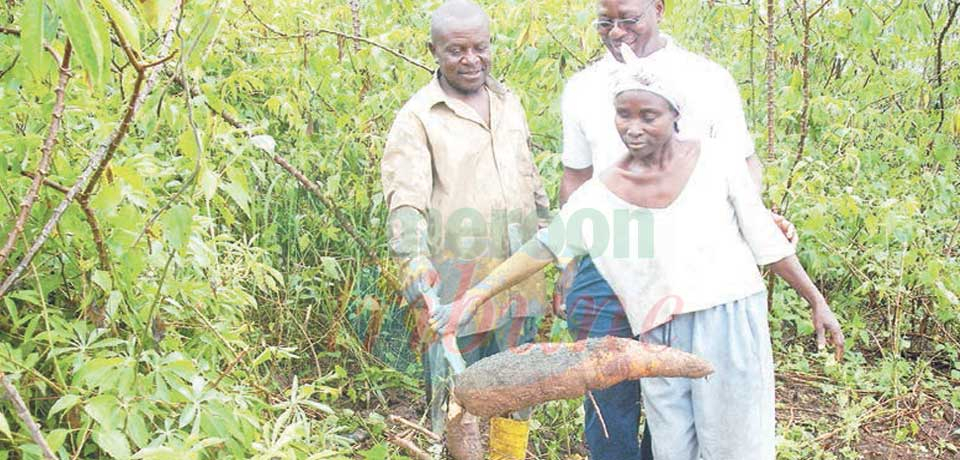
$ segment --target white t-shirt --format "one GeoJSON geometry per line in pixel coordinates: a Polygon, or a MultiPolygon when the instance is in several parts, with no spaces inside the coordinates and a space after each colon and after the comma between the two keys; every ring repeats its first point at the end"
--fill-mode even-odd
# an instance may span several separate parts
{"type": "MultiPolygon", "coordinates": [[[[640,64],[668,82],[682,96],[683,110],[679,120],[679,137],[689,139],[721,139],[744,159],[754,154],[754,143],[746,125],[740,93],[731,75],[720,65],[680,47],[668,36],[661,34],[667,45],[640,60],[640,64]]],[[[605,57],[574,75],[567,83],[562,98],[563,147],[562,160],[564,166],[575,169],[582,169],[593,165],[594,174],[605,169],[628,152],[614,125],[615,112],[612,91],[614,72],[623,65],[607,52],[605,57]]]]}
{"type": "Polygon", "coordinates": [[[701,152],[690,178],[675,200],[665,208],[643,208],[625,201],[608,189],[597,174],[574,192],[549,227],[536,235],[564,265],[575,257],[590,255],[600,272],[620,299],[634,334],[641,334],[670,320],[673,315],[706,309],[762,292],[765,287],[757,266],[775,262],[795,253],[794,249],[770,217],[769,211],[765,208],[743,161],[731,161],[730,149],[717,141],[709,140],[701,142],[701,152]]]}

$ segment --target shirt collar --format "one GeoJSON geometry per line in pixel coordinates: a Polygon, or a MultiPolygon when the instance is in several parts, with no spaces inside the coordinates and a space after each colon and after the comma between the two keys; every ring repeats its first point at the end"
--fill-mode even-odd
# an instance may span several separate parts
{"type": "MultiPolygon", "coordinates": [[[[453,98],[448,95],[443,89],[440,83],[440,74],[439,69],[434,72],[434,76],[428,86],[429,105],[431,106],[442,102],[450,106],[450,102],[453,98]]],[[[488,75],[486,79],[485,84],[490,93],[502,99],[506,94],[506,88],[498,81],[488,75]]]]}
{"type": "MultiPolygon", "coordinates": [[[[649,55],[640,59],[658,59],[673,50],[676,46],[674,39],[666,33],[661,32],[659,35],[665,42],[663,47],[655,51],[649,55]]],[[[601,61],[606,66],[618,66],[623,64],[615,59],[608,49],[601,61]]]]}
{"type": "Polygon", "coordinates": [[[490,129],[495,129],[499,124],[500,119],[499,112],[503,106],[507,92],[506,88],[496,80],[492,78],[488,75],[485,84],[490,96],[491,121],[492,127],[488,127],[486,122],[478,118],[478,114],[465,103],[448,95],[443,89],[440,84],[440,75],[439,70],[434,73],[434,76],[428,86],[427,92],[428,98],[427,102],[429,107],[433,108],[438,104],[443,104],[459,117],[471,120],[490,129]]]}

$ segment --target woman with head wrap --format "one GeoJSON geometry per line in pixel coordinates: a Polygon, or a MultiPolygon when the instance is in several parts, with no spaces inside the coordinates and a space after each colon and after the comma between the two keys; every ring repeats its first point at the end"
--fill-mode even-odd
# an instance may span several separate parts
{"type": "Polygon", "coordinates": [[[680,140],[676,135],[676,123],[683,112],[683,103],[668,82],[629,66],[614,79],[615,125],[629,153],[607,170],[585,183],[573,194],[550,225],[455,303],[438,308],[432,314],[432,326],[443,334],[480,316],[488,317],[501,314],[485,304],[491,296],[537,272],[554,260],[563,264],[577,256],[590,255],[599,270],[621,300],[634,333],[639,340],[666,345],[697,355],[711,362],[716,372],[706,380],[648,378],[641,381],[645,413],[650,421],[654,456],[657,460],[736,459],[774,459],[774,380],[764,284],[757,266],[766,265],[795,289],[810,305],[819,346],[824,346],[828,334],[840,358],[843,350],[843,335],[835,316],[794,255],[794,249],[770,218],[742,162],[723,157],[732,153],[717,141],[680,140]]]}

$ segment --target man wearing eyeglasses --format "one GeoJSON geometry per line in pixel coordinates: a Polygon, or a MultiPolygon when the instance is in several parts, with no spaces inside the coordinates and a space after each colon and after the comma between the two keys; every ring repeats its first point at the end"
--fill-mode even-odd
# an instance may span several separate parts
{"type": "MultiPolygon", "coordinates": [[[[720,138],[745,160],[759,191],[763,170],[754,152],[754,144],[746,124],[739,91],[730,73],[714,62],[683,49],[658,29],[666,8],[663,0],[599,0],[595,27],[608,52],[604,57],[571,77],[562,96],[563,145],[562,159],[564,171],[560,189],[561,205],[580,186],[594,175],[607,169],[627,151],[616,130],[614,123],[615,111],[609,93],[612,75],[625,61],[621,48],[624,44],[640,60],[630,65],[640,65],[666,79],[680,91],[686,102],[685,112],[677,126],[680,137],[689,139],[720,138]]],[[[592,392],[592,398],[585,398],[585,437],[592,460],[635,459],[653,459],[649,426],[645,429],[642,445],[638,441],[641,402],[639,381],[625,382],[605,390],[592,392]]],[[[604,336],[632,337],[631,329],[619,300],[587,256],[566,268],[559,297],[565,304],[569,327],[576,339],[604,336]]],[[[774,219],[792,243],[796,240],[795,228],[788,222],[775,214],[774,219]]]]}

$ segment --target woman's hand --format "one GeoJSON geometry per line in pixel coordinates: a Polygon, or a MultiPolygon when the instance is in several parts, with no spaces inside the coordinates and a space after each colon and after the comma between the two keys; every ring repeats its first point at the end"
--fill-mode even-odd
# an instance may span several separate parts
{"type": "Polygon", "coordinates": [[[787,239],[790,244],[796,248],[798,244],[798,236],[796,228],[793,223],[792,223],[784,217],[775,211],[770,211],[772,219],[787,239]]]}
{"type": "Polygon", "coordinates": [[[835,352],[837,361],[841,361],[844,353],[844,336],[839,323],[829,306],[825,303],[818,303],[813,306],[812,313],[812,321],[816,334],[818,350],[824,349],[827,343],[827,333],[830,337],[830,342],[835,348],[835,352]]]}

